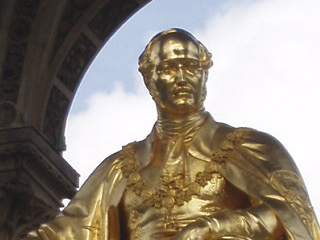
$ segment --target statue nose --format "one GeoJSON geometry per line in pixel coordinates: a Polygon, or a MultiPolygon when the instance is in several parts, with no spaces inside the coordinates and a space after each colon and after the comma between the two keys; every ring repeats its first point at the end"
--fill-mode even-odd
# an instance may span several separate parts
{"type": "Polygon", "coordinates": [[[182,84],[180,83],[184,83],[186,82],[184,70],[182,65],[179,65],[178,70],[176,74],[176,82],[182,84]]]}

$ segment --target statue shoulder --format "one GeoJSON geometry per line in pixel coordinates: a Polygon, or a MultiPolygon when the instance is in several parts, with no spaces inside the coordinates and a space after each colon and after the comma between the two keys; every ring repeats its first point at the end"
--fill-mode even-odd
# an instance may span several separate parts
{"type": "Polygon", "coordinates": [[[115,175],[117,175],[121,174],[121,169],[122,167],[125,163],[124,159],[128,157],[133,155],[135,150],[136,142],[133,142],[123,146],[121,150],[109,156],[101,162],[89,177],[85,184],[87,183],[87,181],[93,182],[100,183],[104,181],[108,181],[115,177],[115,175]]]}
{"type": "Polygon", "coordinates": [[[86,215],[89,211],[85,210],[83,214],[79,212],[84,210],[83,206],[94,206],[97,199],[101,199],[104,198],[108,199],[108,205],[117,205],[121,197],[121,193],[124,189],[126,185],[126,180],[123,176],[121,169],[124,164],[124,158],[128,153],[128,149],[133,147],[135,143],[131,143],[124,147],[119,151],[111,155],[101,162],[99,166],[94,170],[74,197],[68,206],[65,208],[64,213],[68,213],[70,215],[86,215]],[[113,194],[116,188],[117,194],[113,194]]]}
{"type": "MultiPolygon", "coordinates": [[[[268,163],[273,170],[287,170],[295,173],[299,175],[300,174],[293,159],[282,143],[278,139],[271,135],[267,133],[252,129],[246,129],[246,134],[243,135],[243,141],[242,146],[247,149],[247,150],[259,155],[263,158],[267,160],[268,163]]],[[[240,129],[235,131],[244,131],[240,129]]]]}
{"type": "Polygon", "coordinates": [[[267,133],[263,132],[250,128],[235,128],[226,124],[218,122],[219,126],[216,131],[215,136],[215,144],[219,146],[223,149],[232,148],[236,152],[240,153],[245,156],[252,161],[261,163],[263,165],[268,165],[268,169],[276,171],[277,170],[288,170],[293,172],[298,173],[298,170],[292,158],[280,141],[273,136],[267,133]]]}
{"type": "Polygon", "coordinates": [[[273,136],[267,133],[259,131],[255,129],[247,127],[234,127],[224,123],[219,122],[215,122],[218,126],[214,137],[221,142],[222,141],[226,140],[230,140],[234,142],[243,142],[259,144],[263,144],[277,148],[285,149],[281,143],[273,136]]]}

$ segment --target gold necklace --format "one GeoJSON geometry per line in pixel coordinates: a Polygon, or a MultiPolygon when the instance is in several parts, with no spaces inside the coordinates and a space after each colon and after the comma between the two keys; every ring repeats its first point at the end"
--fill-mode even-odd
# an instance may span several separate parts
{"type": "Polygon", "coordinates": [[[186,202],[189,202],[192,198],[193,195],[199,195],[201,187],[206,186],[213,176],[217,175],[222,177],[219,170],[224,164],[230,152],[234,150],[234,145],[243,141],[243,136],[250,130],[246,128],[239,128],[228,134],[227,134],[226,138],[222,143],[220,148],[212,153],[212,161],[206,163],[204,170],[197,173],[195,181],[188,184],[182,189],[176,188],[164,191],[165,187],[163,183],[161,188],[155,190],[151,188],[145,179],[141,176],[139,167],[137,165],[134,158],[135,151],[134,142],[124,147],[123,147],[120,158],[124,161],[124,163],[121,168],[122,173],[125,178],[127,178],[127,189],[130,189],[146,203],[157,209],[165,208],[170,210],[174,205],[181,206],[186,202]]]}

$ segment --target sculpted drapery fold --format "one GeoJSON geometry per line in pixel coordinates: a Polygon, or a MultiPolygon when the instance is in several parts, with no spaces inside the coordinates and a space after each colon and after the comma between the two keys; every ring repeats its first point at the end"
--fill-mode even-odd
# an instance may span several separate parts
{"type": "MultiPolygon", "coordinates": [[[[192,142],[188,152],[195,157],[210,161],[218,156],[221,161],[221,174],[236,187],[253,198],[257,199],[262,204],[230,214],[240,219],[247,217],[248,223],[253,216],[256,222],[261,217],[260,225],[252,226],[258,232],[268,231],[268,227],[263,226],[263,218],[267,208],[273,211],[286,230],[288,239],[293,240],[319,239],[319,231],[317,222],[300,175],[290,156],[277,140],[266,134],[248,129],[234,129],[224,124],[216,123],[209,117],[192,142]]],[[[72,240],[103,240],[120,239],[120,229],[111,226],[120,225],[111,221],[117,221],[117,209],[127,185],[127,178],[123,176],[122,168],[125,156],[132,154],[121,151],[106,159],[96,170],[61,215],[51,222],[43,225],[33,237],[30,235],[29,239],[72,240]],[[113,217],[107,216],[111,213],[113,217]]],[[[155,133],[153,132],[147,139],[141,142],[130,144],[134,147],[138,146],[139,152],[134,152],[135,156],[141,156],[141,151],[146,156],[151,156],[153,138],[155,133]]],[[[222,212],[212,216],[212,223],[228,220],[228,215],[222,212]]],[[[255,233],[250,233],[253,237],[255,233]]]]}

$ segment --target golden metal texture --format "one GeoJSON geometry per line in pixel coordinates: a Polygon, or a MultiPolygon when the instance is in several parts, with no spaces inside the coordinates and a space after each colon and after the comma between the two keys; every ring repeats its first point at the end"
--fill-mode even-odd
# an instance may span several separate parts
{"type": "Polygon", "coordinates": [[[270,135],[247,128],[236,129],[225,124],[216,122],[204,109],[203,104],[206,94],[206,83],[208,71],[212,64],[211,55],[203,45],[190,34],[180,29],[171,29],[155,36],[147,46],[140,58],[140,71],[143,75],[145,83],[157,105],[158,119],[151,133],[145,140],[129,144],[120,151],[109,157],[96,169],[70,203],[58,217],[28,235],[28,240],[118,240],[122,239],[141,240],[194,240],[199,239],[210,240],[233,239],[258,240],[320,240],[318,224],[302,179],[291,157],[280,143],[270,135]]]}

